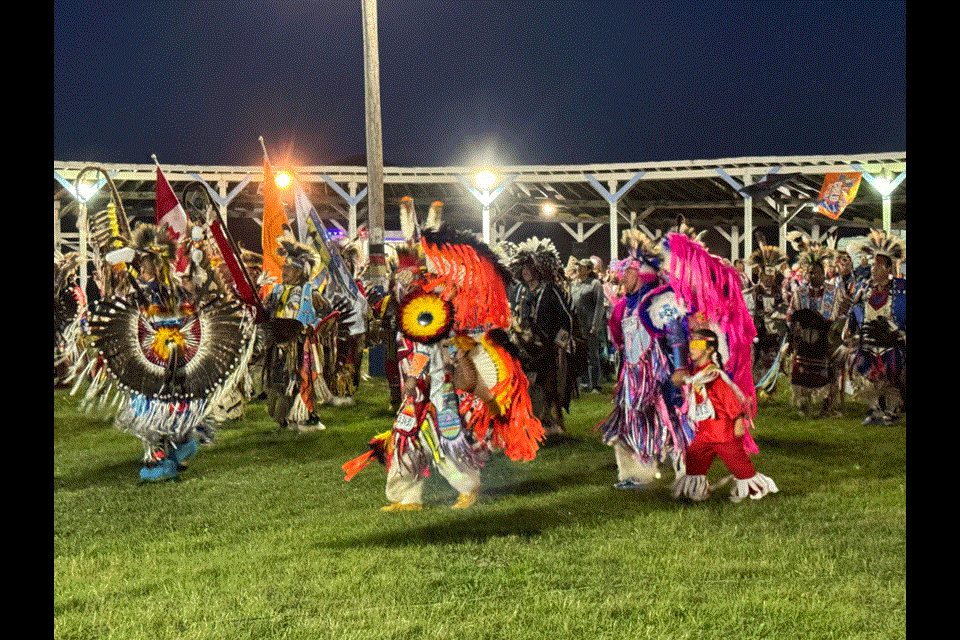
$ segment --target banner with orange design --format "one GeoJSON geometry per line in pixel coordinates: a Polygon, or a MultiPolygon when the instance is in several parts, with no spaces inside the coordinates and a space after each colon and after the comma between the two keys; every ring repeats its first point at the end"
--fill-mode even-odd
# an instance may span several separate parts
{"type": "Polygon", "coordinates": [[[853,201],[857,193],[861,179],[861,172],[850,172],[846,173],[831,173],[825,175],[823,185],[815,203],[815,210],[825,216],[835,220],[839,218],[848,204],[853,201]]]}

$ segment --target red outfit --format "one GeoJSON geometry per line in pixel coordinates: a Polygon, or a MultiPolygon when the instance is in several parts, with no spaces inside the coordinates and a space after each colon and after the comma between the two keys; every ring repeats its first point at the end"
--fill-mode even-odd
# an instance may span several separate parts
{"type": "MultiPolygon", "coordinates": [[[[697,421],[695,438],[686,451],[686,474],[691,475],[706,475],[715,457],[719,458],[737,479],[751,478],[756,472],[746,452],[742,436],[738,437],[734,435],[734,426],[736,418],[747,413],[740,398],[723,377],[717,375],[701,389],[694,389],[695,397],[698,404],[704,400],[703,391],[713,407],[715,416],[697,421]]],[[[694,372],[695,374],[712,365],[708,364],[694,372]]]]}

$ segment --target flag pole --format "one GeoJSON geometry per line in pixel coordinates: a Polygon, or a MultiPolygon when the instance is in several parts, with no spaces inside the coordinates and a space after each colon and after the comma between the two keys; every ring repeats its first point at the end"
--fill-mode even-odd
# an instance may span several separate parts
{"type": "Polygon", "coordinates": [[[265,146],[264,140],[262,136],[259,136],[258,139],[263,150],[264,158],[267,162],[272,167],[267,150],[265,146]]]}

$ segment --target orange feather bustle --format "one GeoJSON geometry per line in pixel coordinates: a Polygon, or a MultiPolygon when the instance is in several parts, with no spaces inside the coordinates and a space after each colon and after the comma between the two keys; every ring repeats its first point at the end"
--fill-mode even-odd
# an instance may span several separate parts
{"type": "Polygon", "coordinates": [[[424,289],[429,291],[440,289],[444,298],[452,301],[456,298],[454,329],[458,331],[471,331],[481,328],[495,327],[504,328],[508,326],[510,315],[505,288],[502,280],[492,264],[479,256],[474,248],[464,244],[449,244],[439,247],[423,240],[422,247],[425,255],[431,260],[435,270],[424,282],[424,289]]]}
{"type": "Polygon", "coordinates": [[[502,346],[492,339],[488,331],[477,348],[484,348],[498,363],[498,380],[490,390],[494,400],[493,407],[474,396],[467,396],[461,404],[461,411],[470,417],[466,421],[478,440],[488,439],[494,448],[502,449],[507,456],[514,460],[533,460],[544,436],[544,430],[538,418],[534,415],[530,398],[527,379],[518,360],[502,346]]]}

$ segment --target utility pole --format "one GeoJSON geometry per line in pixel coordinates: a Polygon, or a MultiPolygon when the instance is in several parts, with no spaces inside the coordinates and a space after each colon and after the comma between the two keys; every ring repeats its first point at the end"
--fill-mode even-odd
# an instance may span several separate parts
{"type": "Polygon", "coordinates": [[[363,18],[365,81],[366,152],[368,189],[367,193],[368,205],[368,228],[370,274],[373,286],[386,287],[386,266],[384,248],[385,224],[384,205],[382,137],[379,80],[378,40],[377,25],[377,0],[362,0],[363,18]]]}

